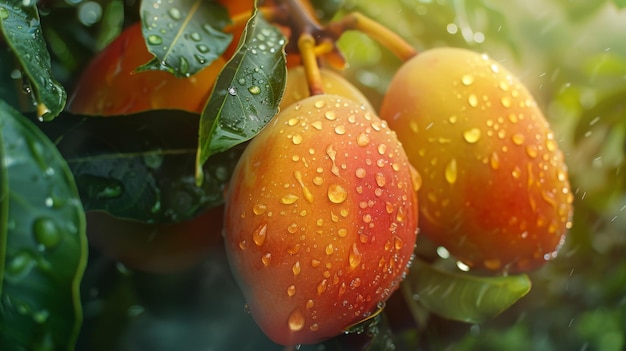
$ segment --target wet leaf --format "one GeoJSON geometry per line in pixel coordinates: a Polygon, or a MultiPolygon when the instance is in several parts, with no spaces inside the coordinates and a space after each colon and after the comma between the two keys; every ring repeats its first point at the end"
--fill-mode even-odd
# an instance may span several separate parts
{"type": "Polygon", "coordinates": [[[286,70],[286,59],[284,51],[285,38],[280,31],[255,12],[249,21],[242,35],[237,51],[222,71],[201,117],[197,161],[196,166],[198,183],[202,181],[202,166],[211,155],[227,150],[254,137],[275,115],[285,86],[286,70]]]}
{"type": "Polygon", "coordinates": [[[63,87],[52,77],[50,56],[42,32],[39,15],[35,2],[12,0],[0,1],[0,28],[6,40],[21,64],[24,73],[29,79],[29,84],[23,88],[31,90],[34,96],[36,107],[39,117],[45,120],[52,120],[61,112],[65,104],[67,95],[63,87]]]}
{"type": "Polygon", "coordinates": [[[227,10],[222,6],[213,2],[201,0],[181,0],[177,1],[143,0],[140,11],[143,23],[143,33],[148,50],[156,56],[149,62],[137,69],[141,70],[163,70],[171,73],[178,77],[189,77],[210,64],[225,51],[232,40],[232,35],[221,31],[230,21],[227,10]]]}
{"type": "Polygon", "coordinates": [[[86,261],[85,217],[74,181],[68,167],[52,143],[29,121],[0,100],[0,154],[3,164],[0,175],[2,200],[0,240],[0,350],[72,350],[82,321],[79,287],[86,261]]]}
{"type": "Polygon", "coordinates": [[[57,121],[41,126],[51,139],[56,140],[57,146],[67,161],[75,177],[86,210],[103,210],[118,217],[129,218],[147,222],[171,222],[191,219],[208,208],[216,206],[223,202],[223,189],[242,150],[237,148],[209,159],[203,170],[206,174],[206,182],[200,187],[195,186],[195,158],[197,147],[198,115],[180,111],[157,110],[144,113],[112,118],[85,117],[67,114],[57,121]]]}
{"type": "Polygon", "coordinates": [[[434,313],[448,319],[471,323],[481,323],[494,317],[506,309],[529,292],[531,287],[531,283],[527,275],[504,276],[490,277],[473,275],[466,273],[451,272],[435,267],[420,260],[415,260],[410,270],[409,278],[402,283],[406,294],[412,297],[409,302],[421,304],[434,313]]]}

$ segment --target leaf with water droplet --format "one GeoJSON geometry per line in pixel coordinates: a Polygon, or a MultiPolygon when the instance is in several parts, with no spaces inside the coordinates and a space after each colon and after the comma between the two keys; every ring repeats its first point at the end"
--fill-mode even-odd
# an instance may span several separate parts
{"type": "Polygon", "coordinates": [[[66,103],[67,95],[62,85],[53,78],[51,68],[51,59],[42,34],[38,11],[34,1],[31,6],[13,6],[11,2],[0,2],[0,30],[3,34],[6,41],[11,48],[22,67],[23,73],[28,79],[28,89],[32,94],[34,107],[42,120],[52,120],[62,111],[66,103]]]}
{"type": "Polygon", "coordinates": [[[503,276],[480,276],[462,272],[456,272],[431,265],[416,258],[412,265],[407,279],[402,283],[404,292],[411,304],[420,304],[432,312],[445,318],[471,323],[480,323],[494,317],[506,309],[529,292],[531,288],[530,278],[526,274],[503,276]]]}
{"type": "Polygon", "coordinates": [[[156,110],[125,116],[121,118],[95,118],[66,114],[54,121],[39,126],[52,139],[57,141],[57,147],[66,159],[74,175],[86,210],[103,210],[118,217],[129,218],[146,222],[170,222],[188,220],[202,212],[223,202],[223,189],[243,148],[235,148],[211,158],[203,167],[207,180],[200,188],[195,185],[195,160],[198,140],[190,136],[197,135],[199,118],[198,114],[168,110],[156,110]]]}
{"type": "Polygon", "coordinates": [[[40,341],[31,335],[46,335],[47,349],[72,350],[82,321],[79,287],[86,261],[86,246],[84,213],[75,183],[69,168],[52,142],[31,122],[0,99],[0,196],[3,200],[0,206],[0,326],[0,349],[39,349],[40,341]],[[10,217],[12,225],[7,225],[10,217]]]}
{"type": "Polygon", "coordinates": [[[209,65],[224,52],[232,41],[232,34],[223,33],[222,29],[230,22],[227,10],[218,3],[200,0],[185,0],[164,2],[159,0],[148,0],[142,1],[140,11],[143,23],[143,33],[148,50],[156,56],[150,61],[139,67],[137,71],[156,70],[163,70],[171,73],[178,77],[188,77],[198,72],[209,65]]]}
{"type": "Polygon", "coordinates": [[[198,183],[202,182],[202,166],[211,155],[227,150],[252,138],[274,117],[278,110],[278,106],[284,90],[286,75],[286,60],[284,50],[285,39],[281,31],[255,13],[248,22],[240,41],[238,50],[224,68],[217,81],[201,117],[198,149],[196,165],[196,178],[198,183]],[[278,50],[260,50],[261,45],[268,47],[274,47],[278,50]],[[241,81],[249,85],[244,89],[237,89],[241,81]],[[261,32],[263,40],[258,39],[261,32]],[[261,79],[265,84],[260,84],[261,79]]]}

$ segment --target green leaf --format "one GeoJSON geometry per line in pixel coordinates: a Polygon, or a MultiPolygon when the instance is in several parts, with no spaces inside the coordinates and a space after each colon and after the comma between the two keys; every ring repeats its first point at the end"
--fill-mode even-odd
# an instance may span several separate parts
{"type": "Polygon", "coordinates": [[[52,143],[31,122],[0,100],[0,131],[2,164],[1,181],[2,206],[0,240],[0,340],[0,350],[72,350],[82,321],[79,288],[86,262],[85,218],[76,187],[68,167],[52,143]]]}
{"type": "Polygon", "coordinates": [[[531,287],[531,283],[527,275],[504,276],[490,277],[472,275],[468,273],[452,272],[437,268],[420,260],[416,259],[411,267],[408,278],[402,283],[405,294],[413,297],[409,301],[421,304],[433,313],[449,319],[471,323],[480,323],[494,317],[506,309],[529,292],[531,287]]]}
{"type": "Polygon", "coordinates": [[[52,120],[61,112],[65,105],[67,95],[63,87],[52,77],[50,57],[42,33],[39,14],[34,0],[28,6],[24,5],[29,1],[11,0],[0,0],[0,27],[8,44],[14,52],[21,64],[25,75],[29,78],[31,86],[25,88],[33,91],[38,115],[44,120],[52,120]]]}
{"type": "Polygon", "coordinates": [[[178,77],[188,77],[198,72],[209,65],[224,52],[232,40],[232,34],[227,34],[221,31],[230,21],[227,10],[222,6],[213,2],[202,0],[180,0],[176,1],[144,0],[141,4],[140,12],[143,23],[143,33],[148,49],[155,57],[149,62],[138,68],[139,71],[146,70],[163,70],[171,73],[178,77]]]}
{"type": "Polygon", "coordinates": [[[204,171],[207,175],[207,180],[200,188],[195,185],[195,161],[199,115],[180,111],[156,110],[143,113],[118,117],[101,118],[66,115],[56,121],[42,125],[43,130],[54,140],[73,172],[86,210],[104,210],[115,216],[149,222],[172,222],[190,219],[207,209],[223,203],[223,189],[242,151],[243,147],[213,157],[205,164],[204,171]]]}
{"type": "Polygon", "coordinates": [[[248,22],[240,41],[238,50],[224,68],[217,80],[214,88],[201,116],[198,151],[196,167],[198,184],[202,181],[202,166],[211,155],[227,150],[252,138],[276,115],[283,92],[286,78],[286,57],[284,51],[285,39],[280,30],[269,23],[255,12],[248,22]]]}

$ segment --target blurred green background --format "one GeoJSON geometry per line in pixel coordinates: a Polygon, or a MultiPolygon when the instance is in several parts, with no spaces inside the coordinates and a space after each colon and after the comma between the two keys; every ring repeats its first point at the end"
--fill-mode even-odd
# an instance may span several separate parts
{"type": "MultiPolygon", "coordinates": [[[[406,322],[406,317],[392,308],[388,310],[387,321],[394,332],[370,348],[437,350],[591,350],[614,351],[626,349],[626,210],[624,154],[626,150],[626,13],[624,1],[598,0],[350,0],[343,3],[341,12],[360,11],[397,32],[421,51],[440,46],[466,47],[488,54],[518,75],[534,95],[554,130],[569,167],[572,188],[576,196],[573,227],[558,258],[530,275],[534,286],[528,295],[495,319],[480,325],[470,325],[429,316],[419,323],[406,322]]],[[[204,262],[184,272],[158,275],[129,270],[92,247],[90,259],[82,286],[85,320],[77,350],[260,350],[283,349],[265,339],[245,310],[243,298],[232,280],[222,249],[218,247],[204,262]]],[[[42,24],[49,42],[55,75],[66,87],[71,87],[90,57],[119,33],[123,24],[137,20],[136,2],[116,0],[54,2],[54,12],[47,16],[42,6],[42,24]]],[[[378,106],[387,84],[401,61],[360,33],[346,33],[339,43],[350,65],[345,74],[378,106]]],[[[326,344],[301,348],[314,350],[355,349],[354,341],[335,340],[326,344]]],[[[316,1],[321,4],[332,5],[340,1],[316,1]]],[[[385,334],[388,326],[384,323],[379,327],[385,334]]]]}

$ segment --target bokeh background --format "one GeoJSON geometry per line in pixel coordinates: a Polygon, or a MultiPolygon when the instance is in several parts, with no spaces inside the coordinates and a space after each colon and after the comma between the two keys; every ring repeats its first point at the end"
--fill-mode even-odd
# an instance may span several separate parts
{"type": "MultiPolygon", "coordinates": [[[[575,197],[574,225],[558,258],[529,275],[534,285],[531,292],[502,314],[488,322],[474,325],[450,321],[431,315],[418,322],[408,321],[406,315],[390,307],[380,331],[388,336],[371,345],[369,349],[426,350],[588,350],[616,351],[626,349],[626,172],[624,156],[626,149],[626,9],[624,0],[350,0],[346,1],[313,1],[329,8],[341,6],[340,13],[360,11],[397,32],[421,51],[440,46],[466,47],[486,53],[518,75],[534,95],[550,123],[565,156],[575,197]]],[[[245,310],[245,302],[233,281],[219,242],[203,262],[181,272],[156,274],[129,269],[96,247],[91,247],[89,263],[82,286],[85,320],[77,350],[281,350],[263,336],[245,310]]],[[[49,17],[42,9],[42,24],[50,44],[55,75],[67,87],[72,86],[89,59],[119,33],[123,25],[137,19],[136,3],[131,0],[68,0],[49,17]]],[[[387,84],[400,63],[393,55],[360,33],[348,33],[339,41],[350,65],[344,74],[366,93],[374,106],[378,106],[387,84]]],[[[339,339],[325,344],[301,348],[308,350],[356,349],[358,342],[339,339]]]]}

